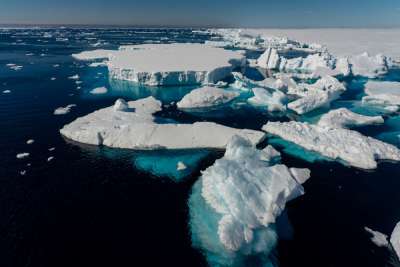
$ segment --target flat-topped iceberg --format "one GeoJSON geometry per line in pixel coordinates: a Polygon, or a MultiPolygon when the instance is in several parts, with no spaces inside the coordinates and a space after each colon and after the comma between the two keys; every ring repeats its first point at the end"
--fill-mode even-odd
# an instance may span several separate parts
{"type": "Polygon", "coordinates": [[[311,173],[307,170],[290,168],[281,164],[273,165],[270,161],[269,153],[263,150],[258,150],[248,141],[239,137],[234,137],[228,144],[224,157],[216,161],[214,165],[203,171],[201,178],[195,184],[189,201],[190,215],[190,223],[193,244],[204,252],[211,266],[246,266],[250,259],[257,260],[253,262],[252,266],[272,266],[270,255],[276,245],[278,237],[277,230],[277,219],[284,209],[287,202],[303,194],[304,190],[298,180],[306,180],[311,173]]]}
{"type": "Polygon", "coordinates": [[[381,106],[390,111],[394,112],[398,110],[400,106],[400,82],[380,81],[368,81],[365,85],[365,92],[367,95],[362,98],[363,104],[370,105],[381,106]]]}
{"type": "Polygon", "coordinates": [[[262,129],[271,134],[298,145],[309,151],[316,152],[327,158],[339,161],[349,165],[363,169],[373,169],[377,167],[377,160],[387,160],[400,161],[400,150],[394,146],[370,137],[365,136],[355,131],[346,129],[334,129],[298,122],[293,121],[289,122],[268,122],[262,129]]]}
{"type": "Polygon", "coordinates": [[[109,74],[110,78],[132,81],[140,84],[152,86],[191,85],[215,83],[229,76],[234,68],[244,66],[245,64],[245,58],[242,52],[238,51],[231,51],[216,47],[200,44],[192,44],[188,43],[182,44],[174,43],[176,44],[149,44],[125,46],[116,51],[105,52],[104,50],[85,52],[73,56],[79,59],[91,59],[107,57],[109,74]]]}
{"type": "Polygon", "coordinates": [[[299,114],[304,114],[313,110],[319,108],[327,106],[333,101],[339,98],[340,96],[346,89],[336,78],[329,76],[324,76],[315,83],[313,84],[308,84],[302,83],[295,86],[289,88],[288,93],[295,95],[300,96],[300,98],[288,104],[288,108],[294,111],[299,114]]]}
{"type": "Polygon", "coordinates": [[[338,108],[340,109],[332,110],[322,116],[318,122],[319,126],[331,128],[348,128],[364,126],[371,125],[384,124],[384,119],[380,116],[367,116],[355,113],[345,108],[338,108]]]}
{"type": "Polygon", "coordinates": [[[239,92],[230,91],[223,89],[218,88],[214,87],[207,86],[195,89],[188,94],[183,97],[182,100],[177,103],[177,107],[181,109],[206,108],[210,108],[215,107],[226,104],[231,101],[238,96],[239,96],[239,92]]]}
{"type": "Polygon", "coordinates": [[[223,149],[226,145],[232,136],[237,135],[247,138],[255,145],[264,138],[264,133],[258,131],[243,129],[237,129],[221,125],[211,122],[198,122],[191,124],[165,123],[156,123],[152,114],[161,110],[161,102],[152,97],[148,98],[127,102],[129,109],[125,107],[121,110],[121,101],[117,101],[116,107],[113,106],[101,109],[78,119],[63,127],[60,131],[63,136],[72,140],[82,143],[94,145],[103,145],[116,148],[139,149],[180,149],[203,148],[216,148],[223,149]]]}

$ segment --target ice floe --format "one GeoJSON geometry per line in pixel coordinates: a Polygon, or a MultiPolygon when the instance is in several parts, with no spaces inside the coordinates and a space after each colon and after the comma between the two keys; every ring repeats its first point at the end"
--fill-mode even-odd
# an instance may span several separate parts
{"type": "Polygon", "coordinates": [[[351,71],[354,76],[362,76],[370,78],[374,78],[386,74],[392,64],[388,58],[382,54],[378,54],[374,56],[371,56],[367,53],[363,53],[359,55],[351,56],[348,58],[351,65],[351,71]]]}
{"type": "Polygon", "coordinates": [[[210,122],[198,122],[191,124],[165,123],[157,124],[154,120],[153,113],[161,110],[161,102],[152,97],[128,102],[130,111],[121,111],[115,110],[113,106],[101,109],[78,119],[60,129],[61,134],[68,138],[78,142],[95,145],[103,145],[111,147],[134,149],[166,149],[215,148],[224,148],[233,135],[239,135],[250,139],[255,144],[261,141],[264,137],[264,133],[258,131],[243,129],[236,129],[210,122]]]}
{"type": "Polygon", "coordinates": [[[71,104],[64,107],[59,107],[54,110],[53,114],[56,115],[64,115],[69,113],[73,107],[77,107],[76,106],[75,104],[71,104]]]}
{"type": "Polygon", "coordinates": [[[276,229],[276,221],[284,209],[286,202],[304,194],[304,189],[292,173],[299,173],[298,177],[306,181],[310,172],[304,171],[296,172],[281,164],[273,165],[269,160],[268,154],[261,150],[257,150],[250,142],[243,138],[234,136],[228,145],[224,157],[218,160],[210,167],[203,171],[201,176],[194,186],[189,200],[190,216],[190,223],[193,244],[204,252],[211,266],[243,266],[248,258],[257,258],[261,261],[259,266],[272,266],[270,254],[276,245],[278,237],[276,229]]]}
{"type": "Polygon", "coordinates": [[[254,95],[254,96],[248,99],[248,102],[253,105],[258,106],[266,106],[268,110],[268,111],[272,112],[277,111],[285,111],[286,109],[286,103],[287,99],[286,95],[282,92],[277,90],[270,91],[264,88],[253,88],[252,91],[254,95]]]}
{"type": "Polygon", "coordinates": [[[109,60],[107,64],[111,78],[132,81],[141,84],[153,86],[170,85],[189,85],[215,83],[229,76],[234,68],[243,66],[245,63],[245,58],[242,52],[236,51],[231,51],[202,44],[146,44],[142,45],[123,46],[117,51],[111,51],[107,52],[104,50],[85,52],[73,56],[78,59],[85,60],[90,60],[106,58],[109,60]]]}
{"type": "Polygon", "coordinates": [[[318,121],[318,125],[323,127],[334,128],[350,128],[371,125],[384,124],[384,119],[380,116],[367,116],[355,113],[345,108],[340,108],[338,109],[332,110],[325,114],[321,116],[320,120],[318,121]]]}
{"type": "Polygon", "coordinates": [[[367,95],[362,98],[362,102],[366,105],[370,105],[381,106],[390,111],[395,112],[399,109],[400,105],[400,82],[380,81],[368,81],[365,85],[365,92],[367,95]]]}
{"type": "Polygon", "coordinates": [[[316,152],[327,158],[339,161],[349,165],[363,169],[373,169],[377,167],[377,160],[387,160],[400,161],[400,150],[394,146],[370,137],[365,136],[355,131],[346,129],[334,129],[298,122],[293,121],[289,122],[268,122],[262,129],[269,133],[302,147],[306,150],[316,152]]]}
{"type": "Polygon", "coordinates": [[[22,153],[20,153],[16,155],[17,160],[18,159],[22,159],[26,158],[30,156],[30,153],[24,152],[22,153]]]}
{"type": "Polygon", "coordinates": [[[288,108],[294,111],[299,114],[304,114],[318,108],[329,106],[331,102],[339,98],[340,96],[346,89],[343,84],[339,82],[336,78],[329,76],[324,76],[315,83],[311,84],[302,83],[297,85],[298,86],[289,87],[288,93],[299,96],[300,98],[288,104],[288,108]]]}
{"type": "Polygon", "coordinates": [[[231,101],[236,98],[240,94],[238,92],[230,91],[223,89],[218,88],[214,87],[207,86],[195,89],[188,94],[183,97],[182,100],[177,103],[177,107],[181,109],[207,108],[217,107],[218,106],[223,105],[231,101]]]}
{"type": "Polygon", "coordinates": [[[99,87],[92,89],[90,92],[90,94],[106,94],[108,91],[109,90],[105,87],[99,87]]]}

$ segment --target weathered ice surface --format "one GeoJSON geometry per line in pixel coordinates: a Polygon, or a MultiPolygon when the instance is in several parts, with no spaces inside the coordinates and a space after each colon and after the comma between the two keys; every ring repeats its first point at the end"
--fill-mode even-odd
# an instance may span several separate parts
{"type": "Polygon", "coordinates": [[[115,105],[110,107],[101,109],[78,119],[63,127],[60,131],[62,135],[77,142],[94,145],[103,145],[111,147],[133,149],[178,149],[201,148],[224,148],[232,136],[237,135],[248,138],[255,145],[264,138],[264,133],[258,131],[243,129],[236,129],[210,122],[197,122],[193,124],[181,124],[171,123],[157,124],[154,120],[153,113],[161,110],[161,102],[151,97],[147,98],[128,102],[129,109],[127,111],[122,102],[118,100],[115,105]]]}
{"type": "Polygon", "coordinates": [[[108,65],[110,78],[132,81],[140,84],[152,86],[181,85],[191,85],[212,83],[216,83],[230,75],[233,69],[245,65],[245,58],[241,51],[231,51],[202,44],[177,44],[151,44],[135,45],[122,47],[117,51],[112,51],[108,52],[103,50],[98,51],[84,52],[73,57],[80,59],[92,59],[108,57],[108,65]]]}
{"type": "Polygon", "coordinates": [[[331,128],[348,128],[364,126],[370,125],[383,124],[385,120],[380,116],[366,116],[355,113],[345,108],[341,108],[334,110],[332,110],[322,116],[318,122],[318,125],[321,126],[331,128]]]}
{"type": "Polygon", "coordinates": [[[278,136],[283,139],[296,144],[306,149],[320,154],[328,158],[339,161],[352,166],[364,169],[373,169],[377,167],[377,160],[387,160],[400,161],[400,150],[394,146],[370,137],[365,136],[355,131],[344,129],[332,129],[306,123],[292,121],[290,122],[269,122],[263,126],[263,130],[273,135],[278,136]]]}
{"type": "Polygon", "coordinates": [[[277,217],[282,213],[287,202],[303,194],[304,190],[298,180],[306,180],[310,174],[308,170],[300,169],[291,169],[281,164],[273,165],[269,153],[263,150],[258,150],[245,139],[235,136],[228,144],[224,157],[216,161],[214,165],[203,171],[202,176],[194,186],[189,202],[193,243],[204,251],[209,261],[212,266],[243,266],[247,257],[257,257],[261,261],[259,266],[271,266],[269,255],[275,247],[278,238],[275,225],[277,217]]]}
{"type": "Polygon", "coordinates": [[[182,100],[177,103],[177,107],[182,109],[199,108],[207,108],[216,107],[227,103],[231,101],[239,95],[239,93],[218,88],[215,87],[205,86],[192,91],[188,94],[184,96],[182,100]]]}

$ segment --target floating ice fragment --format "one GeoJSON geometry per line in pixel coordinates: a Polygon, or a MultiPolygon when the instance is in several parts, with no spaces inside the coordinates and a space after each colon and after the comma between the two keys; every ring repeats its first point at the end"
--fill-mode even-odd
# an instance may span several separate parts
{"type": "Polygon", "coordinates": [[[332,110],[322,116],[318,122],[318,125],[321,126],[331,128],[350,128],[371,125],[384,124],[384,119],[380,116],[366,116],[355,113],[345,108],[340,108],[335,110],[332,110]]]}
{"type": "Polygon", "coordinates": [[[28,144],[33,144],[35,141],[32,139],[30,139],[25,142],[28,144]]]}
{"type": "Polygon", "coordinates": [[[218,106],[223,105],[231,101],[239,95],[239,93],[218,88],[206,86],[207,87],[203,87],[195,89],[188,94],[184,96],[182,100],[177,103],[177,107],[181,109],[207,108],[210,108],[218,106]]]}
{"type": "Polygon", "coordinates": [[[79,78],[80,78],[78,74],[74,75],[67,78],[74,80],[79,80],[79,78]]]}
{"type": "Polygon", "coordinates": [[[51,156],[47,158],[47,162],[49,162],[53,160],[54,158],[55,157],[51,156]]]}
{"type": "Polygon", "coordinates": [[[365,231],[372,235],[371,240],[373,243],[379,247],[387,247],[389,243],[387,239],[388,237],[388,236],[384,234],[377,231],[375,231],[367,227],[364,227],[365,231]]]}
{"type": "Polygon", "coordinates": [[[16,155],[16,158],[19,159],[23,159],[29,157],[30,153],[24,152],[25,153],[20,153],[16,155]]]}
{"type": "Polygon", "coordinates": [[[11,93],[11,90],[5,90],[4,89],[3,94],[7,94],[11,93]]]}
{"type": "Polygon", "coordinates": [[[95,88],[90,91],[91,94],[104,94],[108,92],[108,89],[105,87],[97,87],[99,88],[95,88]]]}
{"type": "Polygon", "coordinates": [[[185,170],[187,168],[185,164],[181,161],[180,160],[177,164],[177,170],[180,171],[185,170]]]}
{"type": "Polygon", "coordinates": [[[63,115],[67,114],[71,111],[72,107],[73,107],[77,106],[75,104],[71,104],[64,107],[60,107],[56,109],[55,109],[53,114],[56,115],[63,115]]]}
{"type": "Polygon", "coordinates": [[[286,109],[286,105],[285,103],[287,99],[285,94],[283,92],[276,90],[272,90],[272,92],[266,89],[262,88],[253,88],[252,91],[254,95],[254,97],[249,98],[248,101],[251,104],[257,106],[266,106],[270,112],[281,111],[285,111],[286,109]]]}

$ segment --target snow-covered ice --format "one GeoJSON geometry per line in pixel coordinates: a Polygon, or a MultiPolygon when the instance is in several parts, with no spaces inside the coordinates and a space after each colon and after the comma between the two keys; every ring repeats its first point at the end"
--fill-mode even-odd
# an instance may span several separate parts
{"type": "Polygon", "coordinates": [[[207,86],[195,89],[188,94],[183,97],[182,100],[177,103],[177,107],[181,109],[206,108],[210,108],[226,104],[236,98],[239,94],[238,92],[230,91],[223,89],[218,88],[214,87],[207,86]]]}
{"type": "Polygon", "coordinates": [[[156,123],[152,114],[161,110],[161,102],[151,97],[147,98],[128,102],[130,111],[116,111],[113,106],[101,109],[78,119],[60,129],[61,134],[68,138],[81,143],[96,145],[102,145],[119,148],[138,149],[166,149],[215,148],[224,148],[233,135],[238,135],[250,139],[253,144],[256,144],[264,138],[264,133],[258,131],[243,129],[236,129],[210,122],[198,122],[191,124],[165,123],[161,124],[156,123]]]}
{"type": "MultiPolygon", "coordinates": [[[[218,160],[210,167],[203,171],[201,177],[194,186],[189,200],[190,214],[190,223],[194,245],[203,250],[212,266],[242,266],[247,257],[259,257],[265,267],[271,264],[269,256],[276,245],[278,238],[275,225],[277,217],[281,214],[285,207],[286,202],[304,194],[304,189],[293,175],[291,169],[282,164],[272,165],[265,151],[256,149],[250,142],[243,138],[234,136],[228,144],[224,157],[218,160]]],[[[305,172],[300,171],[302,178],[306,181],[305,172]]]]}
{"type": "Polygon", "coordinates": [[[321,116],[320,120],[319,120],[317,125],[330,128],[350,128],[371,125],[384,124],[384,119],[380,116],[367,116],[355,113],[345,108],[340,108],[338,109],[332,110],[325,114],[321,116]]]}
{"type": "Polygon", "coordinates": [[[64,115],[69,113],[73,107],[77,107],[76,106],[75,104],[71,104],[64,107],[59,107],[54,110],[53,114],[56,115],[64,115]]]}
{"type": "Polygon", "coordinates": [[[337,160],[346,164],[363,169],[373,169],[377,167],[377,160],[387,160],[400,161],[400,150],[394,146],[370,137],[365,136],[355,131],[346,129],[333,129],[305,123],[292,121],[288,122],[269,122],[263,126],[263,130],[271,134],[298,145],[302,147],[306,150],[313,151],[333,160],[337,160]]]}
{"type": "Polygon", "coordinates": [[[395,227],[392,233],[390,238],[390,242],[393,248],[396,253],[398,258],[400,259],[400,222],[398,222],[395,227]]]}
{"type": "Polygon", "coordinates": [[[99,87],[92,89],[90,92],[90,94],[106,94],[108,91],[109,90],[105,87],[99,87]]]}
{"type": "Polygon", "coordinates": [[[231,51],[202,44],[177,44],[153,44],[135,45],[122,47],[117,51],[111,51],[107,52],[103,50],[86,52],[73,56],[79,59],[89,60],[105,58],[109,60],[107,64],[111,78],[131,81],[146,85],[154,86],[177,85],[192,85],[199,84],[216,83],[230,75],[233,68],[245,65],[245,57],[240,51],[231,51]]]}

